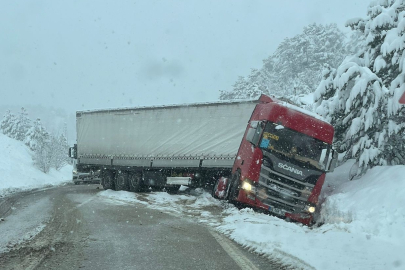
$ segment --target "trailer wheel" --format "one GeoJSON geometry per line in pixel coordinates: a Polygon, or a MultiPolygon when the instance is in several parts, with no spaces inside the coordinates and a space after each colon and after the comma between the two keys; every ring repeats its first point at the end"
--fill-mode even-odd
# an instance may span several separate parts
{"type": "Polygon", "coordinates": [[[102,176],[102,185],[105,190],[109,189],[114,190],[115,190],[114,175],[115,174],[111,171],[105,171],[102,176]]]}
{"type": "Polygon", "coordinates": [[[128,177],[128,179],[129,187],[130,191],[136,192],[140,192],[141,191],[143,187],[142,180],[142,173],[140,172],[136,172],[134,173],[130,173],[128,177]]]}
{"type": "Polygon", "coordinates": [[[115,177],[115,184],[116,190],[129,190],[128,179],[128,173],[123,171],[118,171],[118,172],[115,177]]]}
{"type": "Polygon", "coordinates": [[[229,189],[228,198],[229,201],[233,201],[238,197],[239,193],[239,192],[240,172],[238,171],[232,175],[232,180],[231,178],[230,185],[231,185],[229,189]]]}

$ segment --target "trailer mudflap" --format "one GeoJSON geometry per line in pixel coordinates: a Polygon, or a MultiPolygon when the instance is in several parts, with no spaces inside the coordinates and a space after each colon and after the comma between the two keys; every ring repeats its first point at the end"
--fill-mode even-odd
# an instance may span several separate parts
{"type": "Polygon", "coordinates": [[[225,177],[221,177],[217,183],[217,184],[214,191],[215,192],[215,196],[220,199],[225,199],[227,195],[228,191],[228,183],[229,179],[225,177]]]}

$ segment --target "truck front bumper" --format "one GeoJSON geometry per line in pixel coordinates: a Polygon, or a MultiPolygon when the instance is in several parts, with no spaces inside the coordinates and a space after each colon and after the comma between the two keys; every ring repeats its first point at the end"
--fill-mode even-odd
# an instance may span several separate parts
{"type": "Polygon", "coordinates": [[[300,211],[295,212],[291,212],[280,207],[274,204],[267,202],[263,202],[257,197],[255,193],[246,191],[242,189],[239,190],[238,200],[239,202],[261,209],[274,215],[278,216],[282,218],[287,218],[301,223],[308,226],[312,225],[313,216],[311,213],[300,211]]]}

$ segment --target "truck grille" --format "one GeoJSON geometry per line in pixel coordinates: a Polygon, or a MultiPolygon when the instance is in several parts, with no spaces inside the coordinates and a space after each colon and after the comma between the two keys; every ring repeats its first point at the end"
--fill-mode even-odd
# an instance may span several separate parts
{"type": "Polygon", "coordinates": [[[261,168],[259,183],[256,196],[264,203],[279,208],[283,209],[288,212],[302,212],[302,211],[308,203],[308,199],[316,183],[318,177],[316,175],[310,176],[303,180],[299,180],[282,174],[273,170],[269,167],[264,165],[271,165],[267,162],[264,162],[261,168]]]}

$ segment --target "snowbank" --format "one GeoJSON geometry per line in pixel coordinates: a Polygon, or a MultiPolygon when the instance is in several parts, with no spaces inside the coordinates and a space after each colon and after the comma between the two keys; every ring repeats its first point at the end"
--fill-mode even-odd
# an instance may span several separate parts
{"type": "MultiPolygon", "coordinates": [[[[347,229],[350,233],[366,235],[367,239],[377,238],[391,243],[401,245],[403,250],[405,246],[405,166],[401,165],[400,166],[382,167],[376,167],[368,171],[365,176],[358,180],[348,182],[336,187],[332,195],[326,198],[321,214],[322,221],[329,224],[333,224],[338,227],[347,229]]],[[[403,267],[405,268],[405,259],[403,267]]]]}
{"type": "Polygon", "coordinates": [[[403,254],[405,247],[405,180],[405,166],[377,167],[371,170],[359,180],[348,181],[349,171],[352,164],[350,162],[340,167],[326,179],[325,187],[329,195],[323,204],[320,218],[325,224],[318,228],[309,228],[298,224],[288,223],[276,218],[260,214],[247,209],[240,211],[230,208],[231,214],[224,219],[218,230],[228,235],[237,242],[256,251],[305,268],[330,269],[405,269],[405,260],[403,254]]]}
{"type": "Polygon", "coordinates": [[[0,195],[4,195],[8,193],[53,185],[58,185],[62,183],[71,181],[72,173],[72,166],[66,166],[59,171],[53,169],[47,174],[43,173],[33,166],[33,163],[30,150],[21,142],[10,138],[0,133],[0,149],[1,153],[0,162],[0,195]]]}

